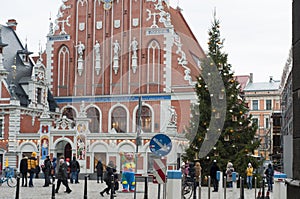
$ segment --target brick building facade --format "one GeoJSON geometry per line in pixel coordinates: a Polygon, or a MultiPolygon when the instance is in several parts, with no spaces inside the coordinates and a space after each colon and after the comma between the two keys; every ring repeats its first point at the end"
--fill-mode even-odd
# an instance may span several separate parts
{"type": "MultiPolygon", "coordinates": [[[[114,161],[119,169],[121,162],[121,154],[127,152],[134,153],[136,149],[137,122],[140,97],[142,102],[141,111],[141,144],[138,148],[138,172],[143,173],[152,169],[151,162],[153,155],[150,150],[149,142],[152,137],[158,133],[165,133],[171,138],[173,147],[170,153],[166,158],[169,169],[176,168],[180,162],[180,158],[188,143],[184,136],[185,127],[189,125],[190,111],[190,104],[197,101],[194,91],[194,82],[200,71],[198,59],[204,57],[204,53],[194,36],[179,9],[173,9],[168,5],[168,1],[158,0],[113,0],[109,1],[93,0],[71,0],[63,2],[59,9],[56,20],[50,25],[46,49],[41,58],[45,72],[45,83],[49,88],[49,93],[52,93],[59,108],[52,111],[44,111],[39,116],[34,128],[25,125],[19,129],[28,129],[35,141],[28,140],[28,135],[16,135],[16,140],[24,140],[23,144],[17,144],[17,160],[23,152],[37,151],[41,161],[45,154],[56,157],[63,155],[69,157],[76,155],[81,165],[83,173],[94,173],[96,163],[100,158],[106,164],[110,161],[114,161]]],[[[28,121],[33,119],[29,116],[28,121]]]]}

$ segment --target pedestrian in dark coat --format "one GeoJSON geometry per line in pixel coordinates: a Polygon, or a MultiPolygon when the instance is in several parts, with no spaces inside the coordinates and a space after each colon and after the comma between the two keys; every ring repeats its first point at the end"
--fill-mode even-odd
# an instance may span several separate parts
{"type": "Polygon", "coordinates": [[[73,156],[73,160],[70,163],[70,170],[71,174],[70,179],[70,183],[73,183],[73,179],[77,185],[78,182],[79,184],[78,177],[80,171],[80,167],[79,163],[76,159],[76,156],[73,156]]]}
{"type": "Polygon", "coordinates": [[[96,164],[97,174],[97,183],[99,183],[99,177],[101,179],[101,183],[103,183],[103,165],[101,161],[101,159],[99,159],[97,165],[96,164]]]}
{"type": "Polygon", "coordinates": [[[43,170],[45,182],[43,187],[48,187],[50,183],[50,178],[51,166],[51,162],[49,156],[46,156],[46,160],[45,158],[44,163],[42,170],[43,170]]]}
{"type": "Polygon", "coordinates": [[[24,153],[22,156],[22,159],[20,163],[20,172],[22,176],[22,187],[27,187],[27,183],[28,167],[28,158],[24,153]]]}
{"type": "Polygon", "coordinates": [[[66,187],[66,191],[64,192],[70,193],[73,191],[69,188],[68,183],[68,175],[67,171],[68,167],[66,161],[65,163],[64,157],[61,157],[59,161],[59,163],[57,173],[57,186],[55,192],[56,193],[58,193],[61,183],[66,187]]]}
{"type": "Polygon", "coordinates": [[[274,171],[271,164],[269,164],[268,167],[265,172],[266,177],[268,186],[268,191],[271,191],[272,193],[273,189],[273,183],[274,171]]]}
{"type": "Polygon", "coordinates": [[[51,170],[50,175],[52,179],[52,183],[54,183],[55,179],[56,170],[57,162],[56,163],[57,160],[54,156],[51,162],[51,170]]]}
{"type": "Polygon", "coordinates": [[[216,160],[214,160],[210,170],[210,174],[214,189],[213,192],[218,192],[218,184],[217,175],[217,171],[219,171],[220,170],[217,164],[216,160]]]}
{"type": "MultiPolygon", "coordinates": [[[[116,173],[116,171],[114,163],[111,161],[110,161],[106,168],[107,175],[106,173],[106,178],[104,178],[104,180],[107,186],[104,190],[100,192],[100,194],[103,198],[104,197],[104,193],[108,194],[109,196],[109,192],[111,189],[113,184],[111,183],[116,181],[115,180],[116,175],[114,175],[116,173]],[[112,177],[113,174],[114,176],[114,179],[111,179],[112,177]]],[[[113,194],[115,194],[114,192],[113,194]]]]}

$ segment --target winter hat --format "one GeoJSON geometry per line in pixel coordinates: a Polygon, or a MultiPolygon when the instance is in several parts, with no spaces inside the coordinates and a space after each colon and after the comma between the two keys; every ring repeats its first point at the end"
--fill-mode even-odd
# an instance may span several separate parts
{"type": "Polygon", "coordinates": [[[36,152],[32,152],[31,156],[34,157],[36,157],[37,153],[36,155],[36,152]]]}

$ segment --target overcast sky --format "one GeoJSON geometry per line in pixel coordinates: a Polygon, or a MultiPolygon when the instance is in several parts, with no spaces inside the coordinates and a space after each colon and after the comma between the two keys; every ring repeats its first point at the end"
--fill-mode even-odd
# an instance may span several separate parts
{"type": "MultiPolygon", "coordinates": [[[[232,65],[236,75],[245,75],[250,73],[254,73],[254,82],[268,81],[270,75],[276,79],[280,79],[283,68],[288,57],[289,50],[291,46],[292,32],[292,0],[253,0],[249,1],[243,0],[170,0],[172,7],[179,7],[183,9],[183,14],[203,49],[207,51],[208,30],[211,26],[214,8],[216,9],[217,17],[221,22],[221,37],[225,39],[224,50],[229,55],[228,60],[232,65]]],[[[6,25],[7,20],[13,18],[18,21],[17,33],[23,43],[27,40],[29,50],[37,53],[40,42],[44,50],[47,36],[49,29],[49,18],[51,12],[52,20],[56,19],[57,10],[62,4],[62,0],[5,0],[5,4],[0,7],[0,23],[6,25]]]]}

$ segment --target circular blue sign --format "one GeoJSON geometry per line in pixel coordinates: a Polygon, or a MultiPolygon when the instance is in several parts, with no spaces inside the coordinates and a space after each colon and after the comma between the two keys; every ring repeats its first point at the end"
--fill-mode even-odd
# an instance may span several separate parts
{"type": "Polygon", "coordinates": [[[172,142],[170,138],[167,135],[163,134],[158,134],[154,136],[150,141],[149,147],[151,152],[159,156],[165,156],[171,151],[172,147],[172,142]]]}

